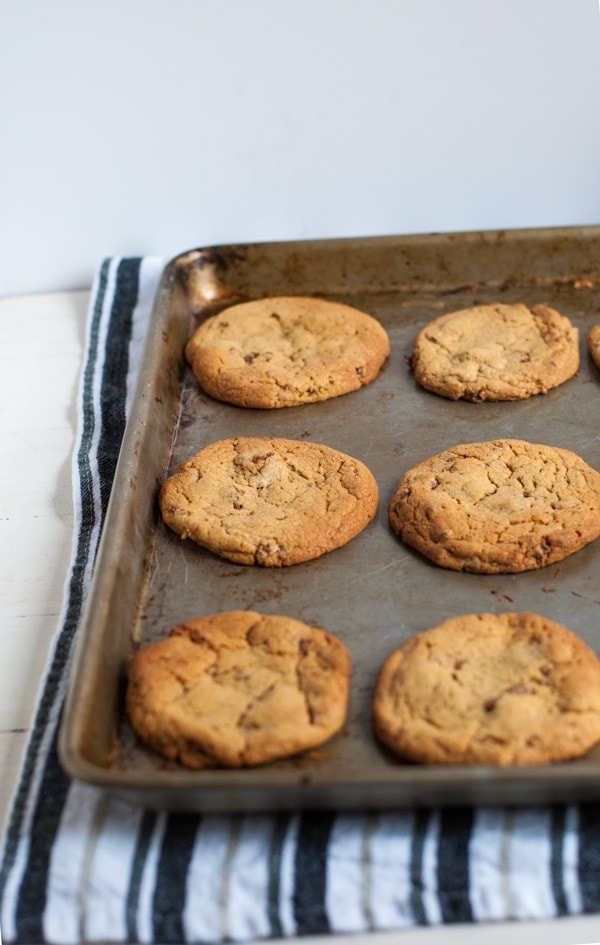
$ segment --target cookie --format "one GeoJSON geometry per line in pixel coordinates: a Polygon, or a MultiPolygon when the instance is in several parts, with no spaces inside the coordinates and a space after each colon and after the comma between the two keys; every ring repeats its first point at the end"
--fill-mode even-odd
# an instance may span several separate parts
{"type": "Polygon", "coordinates": [[[390,750],[408,761],[429,764],[542,764],[579,757],[600,740],[600,659],[583,641],[568,629],[548,619],[531,613],[482,614],[456,616],[409,639],[389,656],[382,667],[373,694],[372,713],[375,736],[390,750]]]}
{"type": "Polygon", "coordinates": [[[363,463],[328,446],[309,442],[267,437],[238,437],[213,443],[182,464],[163,484],[159,497],[161,513],[166,524],[182,538],[189,538],[218,555],[238,564],[278,567],[309,561],[344,545],[360,533],[375,516],[378,502],[378,487],[372,474],[363,463]]]}
{"type": "Polygon", "coordinates": [[[255,766],[311,749],[329,740],[346,722],[349,695],[350,655],[339,637],[286,616],[268,616],[249,611],[230,611],[192,619],[173,628],[166,638],[138,649],[132,656],[125,703],[133,729],[142,741],[167,758],[190,768],[255,766]]]}
{"type": "Polygon", "coordinates": [[[588,331],[586,339],[588,351],[596,366],[600,368],[600,323],[595,325],[588,331]]]}
{"type": "Polygon", "coordinates": [[[520,303],[512,304],[492,303],[449,313],[436,318],[423,328],[416,337],[410,362],[416,381],[427,390],[453,400],[462,399],[473,402],[492,401],[513,401],[544,393],[571,378],[579,369],[578,331],[565,316],[544,305],[536,305],[532,309],[520,303]]]}
{"type": "Polygon", "coordinates": [[[453,570],[486,573],[518,572],[540,568],[563,559],[600,536],[600,474],[570,450],[513,439],[498,439],[486,442],[456,445],[416,465],[402,476],[389,502],[388,513],[391,527],[403,541],[438,565],[453,570]]]}
{"type": "Polygon", "coordinates": [[[292,296],[262,299],[235,305],[208,319],[197,328],[185,348],[185,355],[201,387],[213,398],[238,406],[256,408],[281,408],[322,401],[354,391],[374,380],[388,356],[390,349],[388,336],[382,325],[373,317],[349,305],[313,298],[292,296]]]}

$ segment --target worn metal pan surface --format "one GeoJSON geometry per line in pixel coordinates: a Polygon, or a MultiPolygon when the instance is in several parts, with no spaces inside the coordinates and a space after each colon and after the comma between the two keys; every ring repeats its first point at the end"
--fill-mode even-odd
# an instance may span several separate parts
{"type": "Polygon", "coordinates": [[[60,756],[68,774],[145,805],[211,811],[250,811],[320,807],[398,807],[422,804],[551,802],[600,797],[600,747],[579,761],[555,765],[511,768],[409,765],[391,757],[375,743],[370,729],[370,696],[380,664],[402,640],[451,616],[468,612],[533,610],[568,626],[600,653],[600,544],[596,542],[556,566],[515,575],[475,575],[439,569],[400,543],[388,529],[387,502],[402,472],[422,459],[456,443],[511,436],[571,449],[600,470],[600,373],[585,352],[585,331],[600,318],[600,227],[327,240],[214,247],[182,253],[166,267],[157,297],[139,381],[124,441],[76,656],[60,734],[60,756]],[[131,645],[160,638],[183,619],[230,608],[286,614],[337,633],[351,649],[353,668],[350,712],[346,728],[323,749],[289,760],[250,770],[190,772],[160,759],[134,739],[123,713],[123,696],[131,645]],[[240,434],[282,436],[329,444],[364,461],[375,475],[380,489],[379,516],[347,546],[307,564],[278,569],[236,566],[176,537],[163,526],[157,511],[157,490],[170,469],[211,441],[240,434]],[[262,411],[229,406],[206,397],[184,363],[183,346],[198,320],[234,301],[279,294],[315,295],[348,302],[379,318],[391,336],[391,355],[380,376],[366,388],[321,404],[262,411]],[[578,376],[546,394],[512,404],[452,402],[418,388],[407,363],[417,329],[443,312],[493,300],[548,304],[571,318],[581,334],[581,366],[578,376]]]}

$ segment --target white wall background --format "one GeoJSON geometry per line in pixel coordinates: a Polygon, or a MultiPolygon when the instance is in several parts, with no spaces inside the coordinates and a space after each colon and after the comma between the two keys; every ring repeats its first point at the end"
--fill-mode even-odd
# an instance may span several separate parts
{"type": "Polygon", "coordinates": [[[600,11],[595,0],[101,0],[0,0],[0,295],[87,286],[104,254],[173,255],[192,247],[217,243],[529,226],[600,224],[600,11]]]}

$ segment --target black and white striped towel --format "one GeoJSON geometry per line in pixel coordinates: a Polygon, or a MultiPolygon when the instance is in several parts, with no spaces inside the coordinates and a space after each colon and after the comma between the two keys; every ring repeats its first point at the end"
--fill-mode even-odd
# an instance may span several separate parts
{"type": "Polygon", "coordinates": [[[109,258],[102,262],[93,287],[80,395],[80,425],[73,463],[76,522],[72,567],[66,584],[64,604],[4,842],[0,876],[0,927],[5,942],[36,943],[126,942],[131,943],[208,943],[321,933],[404,929],[416,925],[550,917],[600,912],[600,805],[572,805],[532,808],[443,809],[342,814],[327,812],[266,816],[206,816],[146,811],[106,796],[95,788],[68,781],[56,761],[55,736],[67,680],[70,657],[88,588],[144,334],[164,261],[156,258],[109,258]]]}

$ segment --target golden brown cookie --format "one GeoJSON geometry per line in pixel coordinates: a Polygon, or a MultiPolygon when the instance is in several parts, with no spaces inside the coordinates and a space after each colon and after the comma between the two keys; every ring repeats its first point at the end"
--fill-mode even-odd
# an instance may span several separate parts
{"type": "Polygon", "coordinates": [[[213,443],[185,462],[164,482],[160,494],[160,508],[165,523],[183,538],[189,538],[222,557],[239,564],[281,567],[308,561],[342,546],[358,535],[375,516],[378,502],[378,489],[374,477],[363,463],[328,446],[309,442],[265,437],[238,437],[213,443]]]}
{"type": "Polygon", "coordinates": [[[192,619],[176,627],[164,639],[137,649],[132,658],[126,698],[128,717],[141,740],[166,757],[194,769],[223,766],[238,767],[258,765],[322,745],[342,727],[346,719],[349,694],[350,657],[346,647],[336,636],[286,616],[268,616],[249,611],[230,611],[192,619]]]}
{"type": "Polygon", "coordinates": [[[595,325],[588,331],[586,339],[588,351],[596,366],[600,368],[600,323],[595,325]]]}
{"type": "Polygon", "coordinates": [[[440,566],[455,570],[485,573],[517,572],[536,569],[561,560],[600,536],[600,474],[570,450],[513,439],[498,439],[485,442],[456,445],[416,465],[402,476],[389,503],[388,512],[391,526],[402,540],[440,566]]]}
{"type": "Polygon", "coordinates": [[[434,319],[419,332],[414,343],[411,364],[416,381],[426,389],[452,400],[463,399],[474,402],[519,400],[543,393],[561,384],[577,373],[579,366],[578,331],[565,316],[544,305],[529,308],[521,303],[512,304],[492,303],[449,313],[434,319]]]}
{"type": "Polygon", "coordinates": [[[390,351],[388,336],[382,325],[373,317],[349,305],[316,298],[290,296],[262,299],[235,305],[208,319],[197,328],[185,348],[186,357],[200,385],[212,397],[238,406],[257,408],[277,408],[322,401],[354,391],[369,383],[378,375],[390,351]]]}
{"type": "Polygon", "coordinates": [[[372,701],[374,731],[379,740],[399,756],[413,762],[435,764],[541,764],[579,757],[600,739],[600,659],[576,634],[551,620],[531,613],[480,614],[457,616],[411,638],[390,655],[380,670],[372,701]]]}

